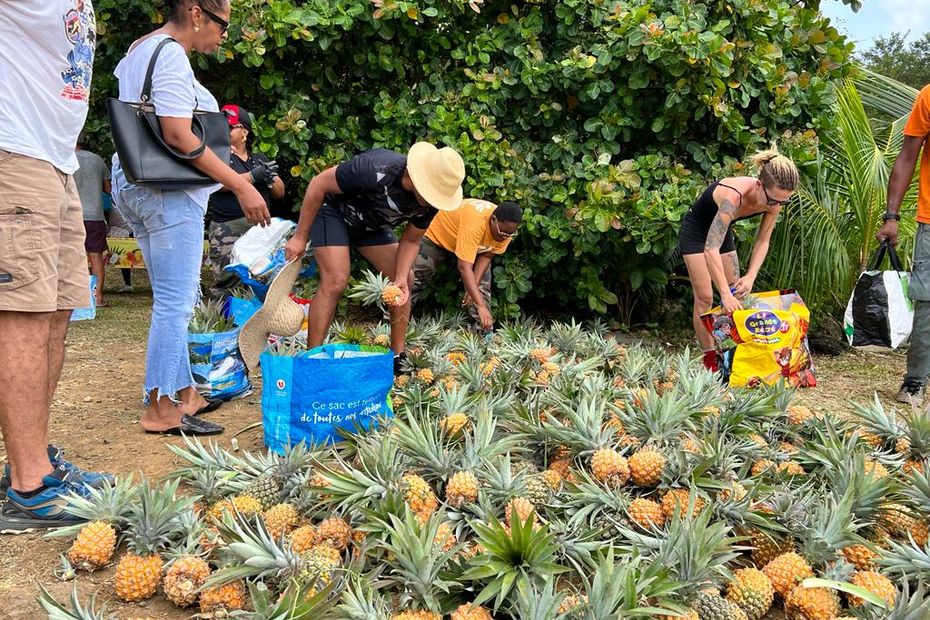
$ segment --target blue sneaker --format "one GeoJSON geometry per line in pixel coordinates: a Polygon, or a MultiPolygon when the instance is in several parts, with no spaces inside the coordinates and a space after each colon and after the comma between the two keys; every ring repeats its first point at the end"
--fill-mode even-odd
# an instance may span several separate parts
{"type": "MultiPolygon", "coordinates": [[[[114,480],[114,476],[110,474],[91,472],[85,471],[73,464],[63,458],[63,451],[59,448],[49,443],[47,450],[48,456],[53,467],[63,466],[68,472],[72,474],[73,479],[83,479],[84,483],[94,487],[98,487],[113,484],[114,480]]],[[[11,484],[10,467],[8,463],[4,465],[3,474],[0,478],[0,498],[4,497],[11,484]]]]}
{"type": "Polygon", "coordinates": [[[0,534],[19,534],[41,529],[48,529],[79,524],[85,520],[67,512],[70,495],[76,494],[86,498],[89,496],[89,487],[83,479],[76,479],[64,466],[59,465],[53,472],[43,478],[44,489],[34,496],[27,498],[22,496],[12,488],[7,488],[6,501],[0,509],[0,534]]]}

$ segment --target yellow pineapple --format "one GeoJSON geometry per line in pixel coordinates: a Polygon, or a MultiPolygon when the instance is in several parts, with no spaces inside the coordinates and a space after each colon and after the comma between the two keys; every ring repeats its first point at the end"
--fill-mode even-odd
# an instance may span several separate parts
{"type": "Polygon", "coordinates": [[[179,537],[183,529],[179,516],[192,507],[193,500],[188,498],[176,499],[175,494],[178,484],[177,480],[154,489],[143,479],[137,504],[133,505],[127,518],[128,525],[127,534],[128,549],[117,565],[113,583],[116,595],[125,602],[138,602],[149,598],[154,595],[162,578],[163,562],[160,554],[175,537],[179,537]]]}
{"type": "Polygon", "coordinates": [[[465,353],[458,351],[452,351],[447,354],[446,358],[453,366],[457,366],[467,360],[465,353]]]}
{"type": "Polygon", "coordinates": [[[300,522],[300,515],[295,506],[289,503],[280,503],[273,506],[263,513],[263,519],[269,534],[275,539],[279,539],[297,528],[300,522]]]}
{"type": "Polygon", "coordinates": [[[768,443],[765,438],[757,433],[752,433],[747,436],[754,444],[759,447],[764,448],[768,447],[768,443]]]}
{"type": "MultiPolygon", "coordinates": [[[[202,591],[199,598],[200,612],[205,613],[230,612],[244,609],[248,603],[248,597],[246,587],[243,581],[239,580],[224,585],[207,588],[202,591]]],[[[214,617],[223,617],[218,615],[214,617]]]]}
{"type": "MultiPolygon", "coordinates": [[[[860,587],[874,594],[885,601],[889,606],[889,608],[894,608],[897,592],[896,588],[892,581],[880,573],[869,570],[855,572],[850,580],[852,584],[860,587]]],[[[850,607],[860,607],[865,604],[864,600],[849,594],[848,598],[850,607]]]]}
{"type": "Polygon", "coordinates": [[[840,608],[839,599],[835,591],[831,589],[818,587],[808,588],[799,585],[791,590],[785,600],[785,610],[788,620],[833,620],[838,616],[840,608]]]}
{"type": "Polygon", "coordinates": [[[391,620],[442,620],[442,616],[440,614],[423,610],[407,610],[391,616],[391,620]]]}
{"type": "Polygon", "coordinates": [[[656,486],[661,480],[662,471],[667,461],[666,457],[657,451],[649,448],[642,448],[635,453],[628,461],[631,476],[633,483],[639,486],[649,487],[656,486]]]}
{"type": "Polygon", "coordinates": [[[322,586],[326,585],[331,581],[333,574],[341,565],[341,555],[338,550],[327,544],[318,544],[313,546],[306,552],[302,554],[305,564],[305,569],[300,579],[305,583],[309,583],[312,579],[318,584],[322,586]]]}
{"type": "Polygon", "coordinates": [[[727,584],[726,595],[727,599],[741,608],[746,614],[749,620],[759,620],[769,611],[774,599],[774,589],[770,580],[762,571],[754,568],[742,568],[733,572],[733,579],[727,584]]]}
{"type": "Polygon", "coordinates": [[[776,471],[791,476],[801,475],[805,474],[804,470],[800,464],[794,461],[789,460],[778,464],[776,471]]]}
{"type": "Polygon", "coordinates": [[[220,522],[224,513],[232,513],[236,510],[245,517],[249,519],[258,514],[262,514],[262,506],[260,501],[248,495],[240,495],[226,500],[221,500],[212,505],[208,513],[208,519],[214,522],[220,522]]]}
{"type": "Polygon", "coordinates": [[[509,526],[511,522],[514,510],[518,518],[522,522],[526,522],[532,514],[534,523],[537,521],[535,511],[535,506],[528,499],[521,497],[515,497],[509,501],[505,507],[505,525],[509,526]]]}
{"type": "Polygon", "coordinates": [[[298,554],[302,554],[307,551],[310,547],[319,542],[316,530],[312,525],[306,525],[296,528],[290,535],[290,540],[291,546],[298,554]]]}
{"type": "Polygon", "coordinates": [[[479,483],[474,474],[468,471],[461,471],[453,474],[446,486],[445,493],[445,497],[448,504],[453,508],[458,509],[467,503],[472,503],[477,501],[479,490],[479,483]]]}
{"type": "Polygon", "coordinates": [[[683,439],[680,445],[680,449],[684,452],[692,454],[699,454],[701,451],[701,447],[699,443],[692,438],[688,437],[683,439]]]}
{"type": "Polygon", "coordinates": [[[774,468],[775,464],[772,460],[768,459],[759,459],[752,464],[750,472],[752,476],[758,476],[774,468]]]}
{"type": "Polygon", "coordinates": [[[413,473],[409,473],[404,475],[402,479],[404,490],[405,501],[410,508],[412,512],[422,515],[428,515],[433,513],[438,506],[439,502],[429,485],[423,478],[413,473]]]}
{"type": "Polygon", "coordinates": [[[789,539],[778,540],[773,538],[762,531],[753,530],[750,535],[750,545],[752,548],[751,556],[753,562],[757,568],[761,568],[765,566],[775,558],[783,554],[794,550],[795,546],[793,541],[789,539]]]}
{"type": "Polygon", "coordinates": [[[842,549],[843,555],[847,561],[861,571],[868,571],[875,568],[875,561],[880,555],[870,547],[862,544],[853,544],[842,549]]]}
{"type": "Polygon", "coordinates": [[[163,588],[166,596],[171,602],[180,607],[186,607],[192,604],[197,600],[200,588],[210,576],[210,567],[203,559],[195,556],[183,556],[174,561],[166,571],[163,583],[163,588]]]}
{"type": "Polygon", "coordinates": [[[105,566],[111,559],[115,549],[117,538],[116,530],[111,524],[100,521],[93,521],[83,526],[68,552],[68,557],[71,563],[77,568],[91,572],[105,566]]]}
{"type": "Polygon", "coordinates": [[[540,478],[549,489],[551,491],[556,492],[560,490],[563,482],[563,478],[561,473],[554,469],[547,469],[540,473],[540,478]]]}
{"type": "Polygon", "coordinates": [[[323,520],[319,525],[316,532],[317,537],[320,542],[328,544],[334,548],[341,551],[348,547],[352,539],[353,532],[350,526],[343,518],[337,517],[330,517],[323,520]]]}
{"type": "Polygon", "coordinates": [[[583,595],[578,595],[573,593],[569,593],[564,596],[557,610],[557,614],[568,614],[576,610],[580,610],[587,602],[587,597],[583,595]]]}
{"type": "Polygon", "coordinates": [[[628,514],[631,520],[640,527],[646,530],[651,530],[654,528],[660,528],[665,525],[666,517],[661,505],[655,501],[643,498],[637,498],[632,501],[628,509],[628,514]]]}
{"type": "Polygon", "coordinates": [[[379,347],[390,348],[390,337],[386,334],[377,334],[372,340],[372,344],[379,347]]]}
{"type": "Polygon", "coordinates": [[[491,614],[486,608],[467,603],[460,606],[452,612],[450,620],[493,620],[491,614]]]}
{"type": "Polygon", "coordinates": [[[438,525],[436,533],[433,540],[433,544],[445,551],[449,551],[454,548],[457,543],[457,539],[454,531],[451,525],[447,522],[443,522],[438,525]]]}
{"type": "Polygon", "coordinates": [[[762,571],[770,580],[776,592],[784,599],[805,579],[815,576],[806,559],[794,552],[789,552],[778,556],[765,565],[762,571]]]}
{"type": "Polygon", "coordinates": [[[733,481],[728,484],[730,485],[721,489],[717,492],[717,496],[720,501],[728,501],[732,498],[736,501],[740,501],[745,498],[748,493],[745,487],[738,482],[733,481]]]}
{"type": "Polygon", "coordinates": [[[468,428],[471,422],[470,418],[465,413],[455,412],[447,415],[439,421],[440,429],[445,437],[452,438],[460,437],[463,431],[468,428]]]}
{"type": "MultiPolygon", "coordinates": [[[[685,489],[671,489],[662,497],[661,507],[666,519],[671,519],[675,513],[681,511],[682,513],[688,509],[690,496],[689,490],[685,489]]],[[[698,495],[695,495],[694,504],[691,510],[691,516],[696,518],[706,506],[705,500],[698,495]]]]}
{"type": "Polygon", "coordinates": [[[616,451],[611,449],[604,448],[595,451],[592,456],[590,465],[592,473],[595,479],[605,484],[615,488],[622,486],[630,479],[630,468],[626,458],[616,451]]]}
{"type": "Polygon", "coordinates": [[[531,360],[535,361],[540,363],[540,364],[548,362],[552,352],[550,349],[536,348],[531,350],[529,356],[531,360]]]}
{"type": "Polygon", "coordinates": [[[384,287],[381,293],[382,301],[389,307],[398,307],[402,305],[403,296],[403,292],[401,288],[395,284],[391,283],[384,287]]]}
{"type": "Polygon", "coordinates": [[[421,382],[427,385],[431,385],[435,379],[434,375],[431,369],[427,368],[420,368],[416,373],[416,379],[421,382]]]}
{"type": "Polygon", "coordinates": [[[867,456],[864,461],[864,472],[874,478],[879,479],[886,478],[889,474],[887,468],[879,462],[867,456]]]}
{"type": "Polygon", "coordinates": [[[800,425],[805,423],[815,417],[810,408],[800,405],[792,405],[787,408],[786,413],[789,423],[795,425],[800,425]]]}

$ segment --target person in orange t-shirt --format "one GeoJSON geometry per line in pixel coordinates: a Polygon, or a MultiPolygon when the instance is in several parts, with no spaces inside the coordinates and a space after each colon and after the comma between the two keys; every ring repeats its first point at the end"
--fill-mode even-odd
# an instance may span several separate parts
{"type": "Polygon", "coordinates": [[[930,134],[930,85],[923,87],[918,96],[903,132],[904,144],[894,163],[887,190],[887,208],[883,218],[885,223],[875,235],[878,240],[894,247],[898,240],[899,208],[910,185],[918,158],[923,147],[923,154],[920,161],[918,206],[917,215],[918,228],[914,246],[913,266],[910,280],[909,295],[914,304],[913,325],[907,357],[907,367],[903,383],[896,397],[896,401],[911,404],[921,404],[924,396],[926,379],[930,371],[930,149],[927,144],[930,134]]]}
{"type": "Polygon", "coordinates": [[[436,271],[439,264],[455,256],[465,291],[463,305],[467,306],[472,317],[477,320],[484,331],[493,328],[493,317],[489,309],[491,290],[491,276],[490,265],[494,256],[505,252],[522,221],[522,208],[514,202],[504,202],[499,205],[483,200],[465,198],[457,210],[438,213],[425,233],[414,268],[414,284],[411,294],[412,303],[416,300],[436,271]]]}

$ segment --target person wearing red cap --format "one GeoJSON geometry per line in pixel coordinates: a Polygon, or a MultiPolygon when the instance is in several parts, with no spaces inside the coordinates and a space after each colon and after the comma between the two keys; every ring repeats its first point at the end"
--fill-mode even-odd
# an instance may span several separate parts
{"type": "MultiPolygon", "coordinates": [[[[251,226],[244,214],[235,193],[225,187],[210,196],[207,215],[210,222],[208,230],[209,259],[214,275],[214,281],[210,292],[212,297],[221,299],[237,281],[236,276],[223,270],[229,263],[233,245],[251,226]]],[[[278,175],[276,162],[257,152],[249,152],[252,130],[251,116],[243,107],[233,104],[222,106],[230,127],[230,167],[251,183],[261,194],[269,208],[272,199],[282,199],[285,190],[283,182],[278,175]]]]}

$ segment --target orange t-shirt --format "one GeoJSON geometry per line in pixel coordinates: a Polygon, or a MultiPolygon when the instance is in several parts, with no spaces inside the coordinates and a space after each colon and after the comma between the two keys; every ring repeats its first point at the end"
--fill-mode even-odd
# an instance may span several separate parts
{"type": "Polygon", "coordinates": [[[441,211],[435,216],[425,234],[428,239],[446,250],[454,253],[459,259],[473,264],[478,254],[490,252],[494,254],[503,254],[510,242],[510,238],[497,243],[490,231],[488,223],[497,205],[487,201],[475,199],[464,199],[459,208],[453,211],[441,211]]]}
{"type": "Polygon", "coordinates": [[[905,136],[922,138],[924,142],[919,172],[919,193],[918,198],[917,221],[926,224],[930,224],[930,146],[927,141],[930,137],[930,84],[920,91],[903,132],[905,136]]]}

